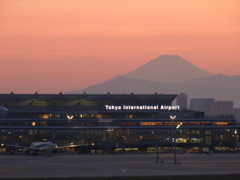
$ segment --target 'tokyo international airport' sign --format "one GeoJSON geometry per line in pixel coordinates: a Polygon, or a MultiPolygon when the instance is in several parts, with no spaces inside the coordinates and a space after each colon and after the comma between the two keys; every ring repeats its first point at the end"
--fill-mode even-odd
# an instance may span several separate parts
{"type": "Polygon", "coordinates": [[[180,106],[178,105],[174,106],[162,105],[123,105],[119,106],[113,105],[105,105],[105,109],[108,110],[116,110],[114,111],[123,110],[180,110],[180,106]]]}

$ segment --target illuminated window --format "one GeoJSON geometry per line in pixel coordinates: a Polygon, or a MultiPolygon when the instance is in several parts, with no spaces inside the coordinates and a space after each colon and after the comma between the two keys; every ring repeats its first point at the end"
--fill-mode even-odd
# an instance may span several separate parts
{"type": "Polygon", "coordinates": [[[190,143],[200,143],[200,139],[195,138],[191,138],[190,141],[190,143]]]}
{"type": "Polygon", "coordinates": [[[148,126],[153,125],[153,126],[158,125],[163,125],[163,123],[161,122],[140,122],[140,125],[144,126],[148,126]]]}
{"type": "Polygon", "coordinates": [[[178,138],[177,140],[176,138],[176,143],[187,143],[187,139],[182,138],[178,138]]]}
{"type": "Polygon", "coordinates": [[[97,114],[96,117],[97,118],[99,119],[103,118],[103,115],[101,114],[97,114]]]}
{"type": "Polygon", "coordinates": [[[47,114],[41,114],[43,115],[39,115],[41,119],[49,119],[49,115],[47,114]]]}
{"type": "Polygon", "coordinates": [[[84,114],[83,117],[85,118],[89,118],[90,117],[89,114],[84,114]]]}
{"type": "Polygon", "coordinates": [[[165,125],[171,126],[175,125],[173,126],[176,126],[180,123],[178,122],[165,122],[165,125]]]}
{"type": "Polygon", "coordinates": [[[132,114],[128,114],[127,113],[126,118],[132,119],[133,117],[133,115],[132,114]]]}
{"type": "Polygon", "coordinates": [[[47,126],[47,125],[46,121],[41,121],[40,124],[42,126],[47,126]]]}
{"type": "Polygon", "coordinates": [[[217,125],[228,125],[228,122],[215,122],[212,124],[217,125]]]}
{"type": "Polygon", "coordinates": [[[32,122],[32,126],[36,126],[36,122],[32,122]]]}

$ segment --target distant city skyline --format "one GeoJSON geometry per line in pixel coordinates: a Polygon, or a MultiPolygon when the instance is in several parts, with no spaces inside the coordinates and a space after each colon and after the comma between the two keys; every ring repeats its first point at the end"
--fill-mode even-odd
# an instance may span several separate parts
{"type": "Polygon", "coordinates": [[[129,72],[161,55],[178,55],[195,65],[213,74],[239,75],[240,59],[240,0],[168,0],[118,0],[114,1],[104,0],[78,0],[55,0],[47,1],[37,0],[33,1],[29,0],[0,0],[0,20],[1,24],[0,37],[1,88],[0,93],[36,93],[59,93],[87,87],[129,72]]]}

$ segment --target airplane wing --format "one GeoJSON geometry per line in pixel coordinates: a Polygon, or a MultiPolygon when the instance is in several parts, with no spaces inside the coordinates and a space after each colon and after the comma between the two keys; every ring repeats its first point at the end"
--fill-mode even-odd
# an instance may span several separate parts
{"type": "Polygon", "coordinates": [[[65,145],[57,145],[56,149],[57,148],[58,149],[69,148],[83,146],[90,146],[90,144],[67,144],[65,145]]]}

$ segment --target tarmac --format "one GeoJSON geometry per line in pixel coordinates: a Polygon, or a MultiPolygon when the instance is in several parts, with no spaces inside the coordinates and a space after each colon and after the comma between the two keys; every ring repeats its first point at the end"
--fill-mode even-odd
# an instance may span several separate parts
{"type": "Polygon", "coordinates": [[[214,155],[200,154],[195,154],[191,153],[187,154],[177,154],[177,164],[173,164],[174,157],[172,153],[164,154],[159,154],[158,164],[157,161],[157,157],[155,153],[144,153],[142,154],[119,154],[103,155],[91,154],[87,155],[81,154],[69,154],[65,155],[57,154],[52,156],[42,155],[37,156],[21,154],[10,155],[2,154],[0,156],[0,178],[30,178],[67,177],[104,177],[149,176],[161,176],[184,175],[211,175],[240,174],[240,153],[212,154],[214,155]]]}

